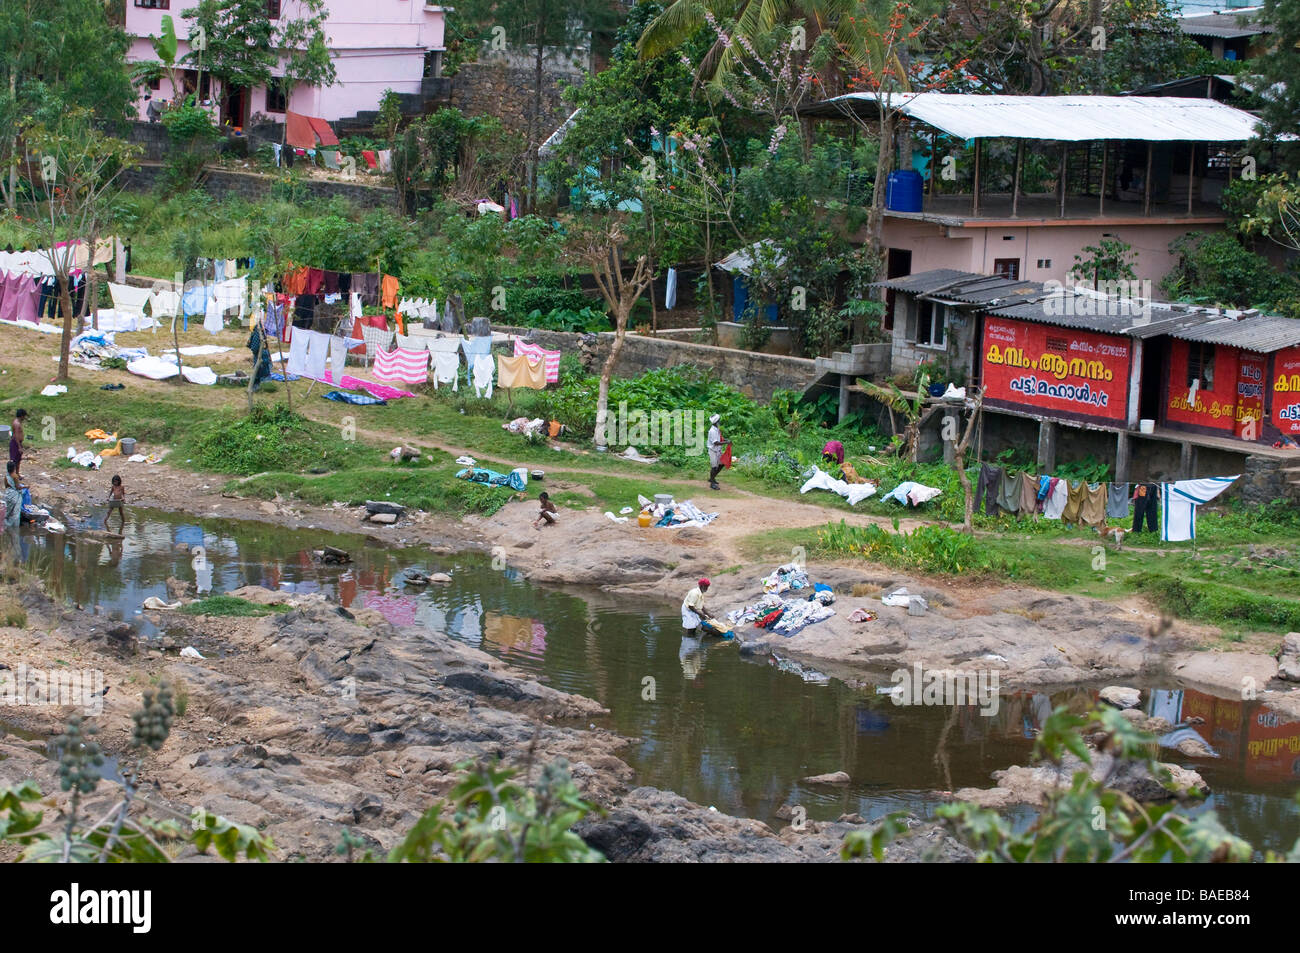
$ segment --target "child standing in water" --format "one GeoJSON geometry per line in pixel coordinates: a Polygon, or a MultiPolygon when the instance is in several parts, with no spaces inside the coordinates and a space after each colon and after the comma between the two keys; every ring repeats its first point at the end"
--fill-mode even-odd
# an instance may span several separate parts
{"type": "Polygon", "coordinates": [[[104,528],[107,532],[109,519],[114,509],[118,512],[120,521],[119,536],[124,531],[125,517],[124,512],[125,492],[123,483],[119,474],[112,477],[108,507],[104,522],[104,528]]]}

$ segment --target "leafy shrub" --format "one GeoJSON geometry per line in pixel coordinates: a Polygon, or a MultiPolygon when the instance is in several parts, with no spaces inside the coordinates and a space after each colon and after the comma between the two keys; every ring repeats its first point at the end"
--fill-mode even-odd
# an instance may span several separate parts
{"type": "Polygon", "coordinates": [[[277,470],[301,471],[314,467],[335,468],[345,463],[355,449],[336,436],[329,438],[330,429],[312,424],[298,414],[290,412],[282,403],[270,407],[260,406],[252,413],[233,422],[215,427],[197,441],[197,464],[210,471],[244,475],[277,470]]]}
{"type": "Polygon", "coordinates": [[[831,556],[854,556],[900,569],[918,572],[948,574],[995,572],[1005,573],[1013,567],[1005,560],[989,555],[974,537],[942,526],[932,525],[921,526],[909,533],[887,532],[878,525],[849,526],[843,521],[833,524],[818,532],[818,551],[831,556]]]}

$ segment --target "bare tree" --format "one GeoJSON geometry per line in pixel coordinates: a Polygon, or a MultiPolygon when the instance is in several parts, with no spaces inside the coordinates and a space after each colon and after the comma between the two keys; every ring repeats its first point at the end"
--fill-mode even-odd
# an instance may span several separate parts
{"type": "Polygon", "coordinates": [[[567,250],[568,257],[590,269],[615,323],[615,339],[602,369],[599,386],[594,440],[597,448],[607,447],[605,428],[608,417],[608,396],[611,378],[624,342],[629,316],[634,306],[653,280],[653,268],[648,250],[639,254],[628,274],[624,266],[624,256],[627,240],[624,222],[619,218],[612,217],[598,223],[576,228],[567,250]]]}
{"type": "Polygon", "coordinates": [[[974,389],[973,397],[967,399],[967,405],[971,411],[961,438],[957,439],[955,422],[948,432],[953,433],[950,442],[953,448],[952,466],[956,471],[964,492],[964,516],[962,532],[973,533],[973,516],[975,505],[975,494],[969,476],[966,471],[965,461],[972,437],[976,431],[981,414],[984,395],[982,389],[974,389]]]}
{"type": "MultiPolygon", "coordinates": [[[[68,380],[73,321],[78,316],[71,299],[71,273],[82,266],[76,248],[88,243],[85,270],[93,269],[96,239],[109,230],[123,172],[135,161],[140,148],[97,131],[86,110],[73,110],[60,117],[56,124],[26,127],[24,136],[44,186],[29,199],[30,209],[24,220],[35,244],[45,252],[58,286],[58,297],[62,320],[58,381],[68,380]]],[[[87,307],[94,309],[95,303],[88,300],[87,307]]]]}

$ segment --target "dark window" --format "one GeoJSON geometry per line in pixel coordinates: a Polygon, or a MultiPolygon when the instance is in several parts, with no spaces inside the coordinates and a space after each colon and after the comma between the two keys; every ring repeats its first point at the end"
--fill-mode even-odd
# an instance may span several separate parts
{"type": "Polygon", "coordinates": [[[920,346],[942,348],[946,347],[946,308],[942,305],[937,305],[930,301],[917,300],[916,343],[920,346]]]}
{"type": "Polygon", "coordinates": [[[267,12],[268,18],[273,20],[281,18],[281,0],[267,0],[267,12]]]}
{"type": "Polygon", "coordinates": [[[161,77],[155,77],[150,80],[148,85],[150,90],[159,91],[161,86],[161,77]]]}
{"type": "Polygon", "coordinates": [[[1019,278],[1019,259],[1002,258],[1004,259],[995,259],[994,266],[994,275],[1015,280],[1019,278]]]}
{"type": "Polygon", "coordinates": [[[170,9],[170,0],[134,0],[134,6],[138,8],[144,8],[166,10],[170,9]]]}
{"type": "Polygon", "coordinates": [[[266,112],[285,113],[287,106],[287,98],[285,92],[283,79],[275,78],[266,86],[266,112]]]}
{"type": "Polygon", "coordinates": [[[1214,366],[1215,352],[1214,345],[1198,342],[1190,342],[1189,349],[1187,376],[1187,387],[1190,389],[1194,382],[1199,381],[1199,390],[1212,391],[1214,387],[1214,366]]]}

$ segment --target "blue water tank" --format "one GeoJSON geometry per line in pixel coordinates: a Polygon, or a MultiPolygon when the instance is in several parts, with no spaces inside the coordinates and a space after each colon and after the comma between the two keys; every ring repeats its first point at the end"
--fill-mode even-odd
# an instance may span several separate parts
{"type": "Polygon", "coordinates": [[[923,179],[920,173],[913,170],[898,170],[889,175],[887,182],[886,205],[889,210],[904,212],[921,212],[923,199],[923,179]]]}

